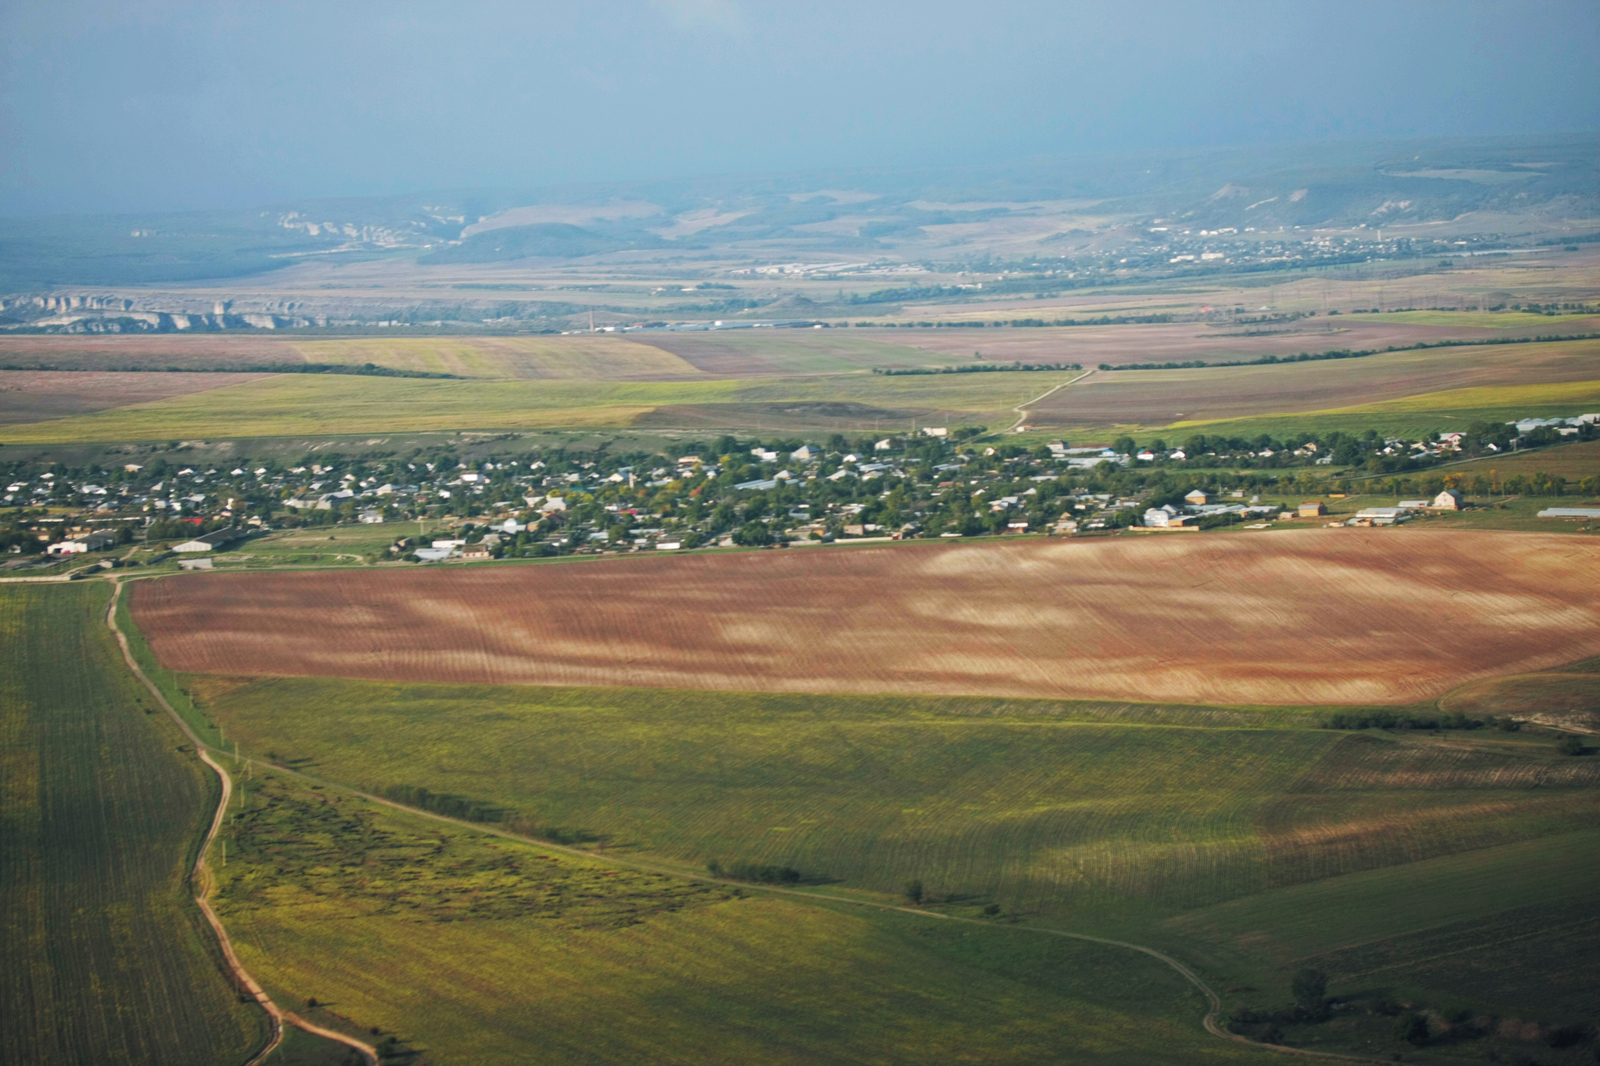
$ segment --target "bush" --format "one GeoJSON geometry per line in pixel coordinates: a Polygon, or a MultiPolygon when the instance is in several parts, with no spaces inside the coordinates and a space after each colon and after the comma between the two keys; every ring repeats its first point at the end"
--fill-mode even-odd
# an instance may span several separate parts
{"type": "Polygon", "coordinates": [[[1310,968],[1303,968],[1294,974],[1291,981],[1291,991],[1298,1007],[1307,1014],[1318,1016],[1322,1014],[1327,986],[1327,976],[1321,972],[1310,968]]]}
{"type": "Polygon", "coordinates": [[[920,879],[915,879],[906,883],[904,890],[904,895],[907,900],[914,904],[920,904],[924,898],[924,887],[920,879]]]}
{"type": "Polygon", "coordinates": [[[1575,735],[1569,735],[1564,737],[1557,743],[1556,748],[1561,754],[1569,756],[1578,756],[1584,754],[1586,750],[1583,738],[1575,735]]]}
{"type": "Polygon", "coordinates": [[[1394,1030],[1395,1039],[1405,1041],[1414,1045],[1420,1045],[1428,1039],[1429,1033],[1428,1022],[1424,1016],[1415,1012],[1407,1012],[1397,1019],[1394,1030]]]}
{"type": "Polygon", "coordinates": [[[706,867],[712,877],[764,884],[791,884],[800,882],[804,875],[798,870],[791,867],[773,864],[759,864],[748,862],[735,862],[725,867],[717,860],[713,859],[707,862],[706,867]]]}

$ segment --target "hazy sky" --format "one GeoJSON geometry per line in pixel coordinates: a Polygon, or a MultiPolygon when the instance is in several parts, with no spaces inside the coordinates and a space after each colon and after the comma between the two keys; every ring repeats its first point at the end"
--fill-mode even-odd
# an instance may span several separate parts
{"type": "Polygon", "coordinates": [[[0,0],[0,212],[116,211],[244,206],[300,197],[839,167],[966,163],[1097,149],[1600,129],[1600,4],[1597,0],[1176,2],[807,0],[566,0],[562,3],[164,2],[141,0],[89,3],[0,0]]]}

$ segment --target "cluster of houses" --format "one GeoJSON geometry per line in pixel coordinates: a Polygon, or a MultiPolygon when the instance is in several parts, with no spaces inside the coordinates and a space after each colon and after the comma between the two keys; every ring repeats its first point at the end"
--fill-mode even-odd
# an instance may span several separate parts
{"type": "MultiPolygon", "coordinates": [[[[1196,489],[1186,495],[1182,508],[1170,504],[1144,510],[1142,526],[1149,529],[1197,529],[1200,522],[1209,517],[1232,515],[1244,517],[1273,517],[1283,513],[1285,509],[1275,504],[1262,504],[1257,496],[1246,504],[1217,503],[1206,490],[1196,489]]],[[[1402,523],[1421,513],[1460,511],[1466,508],[1465,499],[1459,491],[1447,488],[1431,499],[1400,500],[1394,507],[1379,506],[1363,508],[1343,523],[1349,526],[1387,526],[1402,523]]],[[[1328,515],[1326,505],[1320,500],[1301,501],[1293,511],[1294,517],[1315,518],[1328,515]]]]}
{"type": "MultiPolygon", "coordinates": [[[[1181,500],[1150,507],[1150,489],[1170,484],[1171,470],[1151,469],[1154,461],[1194,459],[1211,467],[1217,455],[1187,455],[1183,449],[1073,447],[1058,439],[1039,446],[976,443],[967,432],[927,426],[897,437],[776,444],[719,442],[714,455],[702,444],[679,456],[540,453],[462,459],[448,451],[432,458],[349,458],[326,454],[297,466],[181,467],[164,458],[152,467],[29,470],[15,465],[3,501],[17,510],[7,550],[67,555],[104,551],[114,543],[104,525],[131,531],[158,521],[163,541],[179,530],[196,535],[173,546],[179,554],[198,559],[257,527],[343,521],[375,524],[421,518],[473,525],[472,540],[449,534],[418,544],[399,534],[419,560],[624,550],[668,550],[734,542],[826,543],[832,540],[1032,533],[1073,534],[1130,526],[1145,530],[1184,530],[1280,516],[1286,508],[1251,493],[1280,493],[1292,475],[1259,466],[1313,468],[1329,450],[1301,437],[1225,478],[1222,496],[1197,488],[1181,500]]],[[[1392,525],[1427,511],[1460,509],[1460,494],[1447,491],[1430,500],[1401,500],[1395,507],[1372,507],[1342,521],[1359,525],[1392,525]]],[[[1542,436],[1592,436],[1600,415],[1526,420],[1514,424],[1542,436]]],[[[1287,508],[1296,517],[1317,518],[1327,513],[1320,500],[1287,508]]],[[[1444,452],[1460,443],[1459,435],[1447,434],[1424,445],[1444,452]]],[[[1546,517],[1589,517],[1584,508],[1551,508],[1546,517]]],[[[1367,442],[1373,446],[1416,448],[1407,442],[1367,442]]]]}
{"type": "MultiPolygon", "coordinates": [[[[1261,503],[1259,497],[1254,497],[1247,503],[1236,504],[1216,502],[1211,494],[1201,489],[1195,489],[1186,494],[1181,509],[1170,504],[1146,509],[1142,517],[1142,523],[1145,528],[1160,529],[1197,528],[1202,519],[1230,515],[1249,517],[1271,517],[1283,511],[1279,505],[1261,503]]],[[[1242,498],[1244,492],[1240,491],[1236,494],[1242,498]]]]}

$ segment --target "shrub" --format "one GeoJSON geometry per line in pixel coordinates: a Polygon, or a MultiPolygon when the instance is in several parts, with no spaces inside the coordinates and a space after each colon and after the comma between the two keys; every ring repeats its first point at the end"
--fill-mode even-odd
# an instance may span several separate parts
{"type": "Polygon", "coordinates": [[[1583,755],[1586,749],[1583,738],[1575,735],[1569,735],[1562,738],[1556,745],[1557,751],[1564,755],[1573,756],[1583,755]]]}
{"type": "Polygon", "coordinates": [[[1415,1045],[1420,1045],[1428,1039],[1429,1033],[1428,1022],[1424,1016],[1415,1012],[1407,1012],[1397,1019],[1394,1029],[1394,1035],[1397,1040],[1402,1040],[1415,1045]]]}

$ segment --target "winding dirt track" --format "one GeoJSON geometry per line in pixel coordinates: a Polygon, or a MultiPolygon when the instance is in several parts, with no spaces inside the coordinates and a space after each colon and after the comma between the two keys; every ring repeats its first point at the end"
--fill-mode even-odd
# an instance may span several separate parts
{"type": "Polygon", "coordinates": [[[217,773],[221,784],[221,796],[211,824],[199,850],[190,878],[199,889],[193,898],[215,934],[236,981],[268,1014],[272,1023],[270,1040],[244,1066],[256,1066],[266,1061],[282,1042],[285,1022],[307,1032],[347,1045],[359,1051],[372,1066],[378,1066],[379,1060],[376,1048],[339,1032],[319,1026],[279,1007],[246,969],[237,956],[225,928],[209,902],[214,885],[206,860],[211,845],[221,829],[232,793],[232,778],[212,756],[213,749],[199,738],[144,673],[132,656],[127,637],[116,624],[115,615],[122,591],[121,581],[112,578],[113,592],[105,621],[117,640],[127,666],[194,745],[199,758],[217,773]]]}
{"type": "MultiPolygon", "coordinates": [[[[210,892],[209,873],[202,870],[206,851],[222,824],[232,783],[223,767],[210,757],[211,747],[203,743],[140,668],[132,656],[126,636],[115,623],[115,610],[121,594],[121,583],[113,579],[114,592],[106,621],[116,636],[130,670],[191,739],[202,759],[217,772],[223,784],[223,796],[196,865],[196,874],[205,877],[206,889],[195,898],[211,923],[236,974],[274,1019],[274,1039],[245,1066],[260,1064],[281,1041],[283,1021],[358,1049],[372,1066],[379,1066],[376,1049],[344,1034],[322,1028],[277,1007],[237,960],[225,930],[205,898],[210,892]]],[[[545,849],[629,869],[667,875],[705,883],[718,883],[713,879],[669,867],[557,845],[481,823],[466,822],[403,804],[272,763],[264,763],[277,772],[287,774],[381,805],[477,833],[492,835],[545,849]]],[[[1223,1005],[1220,997],[1193,969],[1159,950],[1138,944],[1061,930],[1034,928],[1025,932],[1103,944],[1142,953],[1166,964],[1192,984],[1207,999],[1208,1009],[1201,1022],[1206,1031],[1223,1040],[1297,1056],[1379,1064],[1387,1060],[1255,1042],[1226,1030],[1217,1021],[1223,1005]]],[[[822,900],[884,911],[893,911],[987,927],[988,923],[923,910],[832,895],[753,885],[750,889],[807,900],[822,900]]]]}

